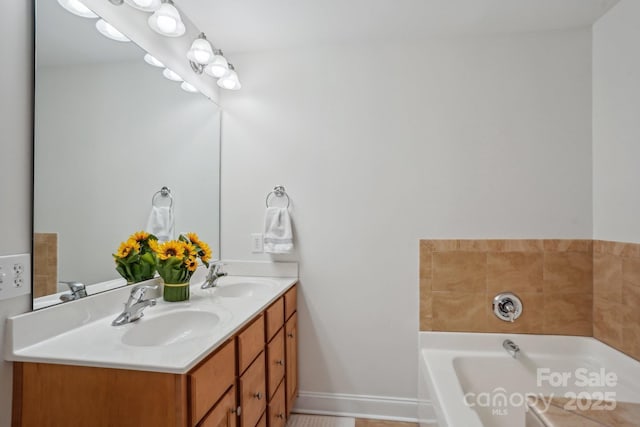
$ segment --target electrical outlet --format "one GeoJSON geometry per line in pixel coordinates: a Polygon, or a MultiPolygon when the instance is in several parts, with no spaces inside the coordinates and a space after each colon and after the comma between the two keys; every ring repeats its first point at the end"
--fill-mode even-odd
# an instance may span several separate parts
{"type": "Polygon", "coordinates": [[[16,275],[21,276],[24,271],[24,265],[20,263],[15,263],[13,266],[13,270],[16,275]]]}
{"type": "Polygon", "coordinates": [[[264,249],[263,237],[263,233],[255,233],[251,234],[251,252],[254,253],[262,253],[264,249]]]}
{"type": "Polygon", "coordinates": [[[16,297],[22,295],[28,295],[31,291],[31,277],[30,254],[19,254],[21,255],[0,256],[0,299],[7,299],[16,297]]]}

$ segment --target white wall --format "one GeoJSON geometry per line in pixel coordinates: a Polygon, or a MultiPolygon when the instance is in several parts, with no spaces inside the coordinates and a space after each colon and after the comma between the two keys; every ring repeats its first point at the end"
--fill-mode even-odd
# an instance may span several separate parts
{"type": "Polygon", "coordinates": [[[223,92],[222,215],[222,256],[229,259],[264,259],[250,253],[249,233],[261,231],[265,195],[277,184],[285,185],[292,199],[297,245],[296,253],[278,258],[300,260],[301,295],[300,304],[301,407],[373,413],[389,396],[408,399],[388,403],[402,415],[416,417],[410,404],[417,391],[418,269],[418,239],[423,238],[590,238],[592,232],[591,203],[591,33],[588,29],[565,32],[439,40],[428,44],[335,46],[234,55],[234,61],[242,71],[243,90],[233,93],[223,92]],[[334,394],[379,396],[382,400],[369,407],[353,397],[334,394]]]}
{"type": "MultiPolygon", "coordinates": [[[[32,1],[13,1],[3,3],[3,11],[0,15],[0,58],[2,58],[2,78],[0,82],[0,128],[2,132],[0,139],[0,195],[2,199],[0,203],[0,255],[31,252],[31,155],[32,133],[31,129],[32,85],[32,1]]],[[[12,364],[0,360],[0,426],[7,427],[11,425],[12,364]]],[[[0,355],[3,354],[5,317],[28,311],[31,305],[31,296],[25,296],[0,302],[0,355]]]]}
{"type": "Polygon", "coordinates": [[[640,155],[640,2],[633,0],[623,0],[595,24],[593,31],[593,192],[594,238],[598,239],[640,243],[640,222],[638,216],[640,209],[640,193],[637,189],[640,178],[640,168],[638,162],[640,155]]]}
{"type": "Polygon", "coordinates": [[[176,233],[194,231],[218,253],[219,231],[219,185],[220,117],[219,107],[203,96],[183,91],[178,84],[165,79],[159,71],[141,61],[118,63],[110,63],[38,68],[36,81],[35,126],[34,222],[36,232],[58,232],[58,250],[59,280],[75,280],[90,284],[120,277],[110,256],[131,233],[145,228],[151,207],[152,196],[165,185],[173,191],[176,233]],[[90,243],[92,250],[80,249],[90,243]]]}

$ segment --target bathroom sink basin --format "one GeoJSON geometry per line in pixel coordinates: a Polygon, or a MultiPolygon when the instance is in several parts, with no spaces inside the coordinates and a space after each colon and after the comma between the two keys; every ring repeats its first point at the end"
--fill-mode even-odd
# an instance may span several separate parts
{"type": "Polygon", "coordinates": [[[220,323],[220,317],[213,313],[194,310],[180,310],[163,314],[150,318],[143,318],[122,336],[122,343],[133,346],[165,346],[204,336],[210,333],[213,328],[220,323]]]}
{"type": "Polygon", "coordinates": [[[213,290],[213,295],[226,298],[242,298],[261,295],[267,293],[274,285],[274,283],[268,280],[262,279],[257,279],[253,280],[244,278],[240,279],[233,277],[224,277],[218,280],[218,285],[213,290]]]}

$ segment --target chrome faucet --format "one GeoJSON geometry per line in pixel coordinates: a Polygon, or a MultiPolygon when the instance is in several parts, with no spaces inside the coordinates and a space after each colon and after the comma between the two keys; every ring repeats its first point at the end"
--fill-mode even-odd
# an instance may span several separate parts
{"type": "Polygon", "coordinates": [[[156,306],[156,300],[153,298],[145,299],[145,295],[148,290],[157,290],[159,285],[138,285],[132,289],[128,300],[124,305],[125,307],[123,312],[112,322],[112,326],[118,326],[136,321],[144,315],[143,311],[147,306],[156,306]]]}
{"type": "Polygon", "coordinates": [[[520,350],[519,346],[515,344],[512,340],[508,339],[507,339],[503,341],[503,347],[513,358],[517,358],[518,353],[519,355],[520,350]]]}
{"type": "Polygon", "coordinates": [[[207,276],[204,282],[201,287],[201,289],[205,289],[215,287],[217,286],[217,280],[221,277],[226,276],[229,274],[223,271],[224,264],[220,262],[216,262],[211,265],[207,276]]]}
{"type": "Polygon", "coordinates": [[[67,294],[60,295],[60,300],[64,302],[76,300],[87,296],[86,286],[82,283],[74,281],[62,281],[58,283],[66,284],[71,292],[67,294]]]}

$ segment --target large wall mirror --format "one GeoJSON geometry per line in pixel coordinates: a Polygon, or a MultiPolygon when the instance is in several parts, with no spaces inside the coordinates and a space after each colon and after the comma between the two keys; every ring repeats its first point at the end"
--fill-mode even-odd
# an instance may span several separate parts
{"type": "Polygon", "coordinates": [[[69,288],[64,282],[82,282],[90,296],[104,289],[127,284],[116,272],[113,256],[120,243],[135,231],[146,229],[153,201],[160,206],[174,205],[175,233],[194,231],[214,249],[214,258],[219,256],[219,202],[220,108],[205,96],[182,90],[180,84],[163,78],[162,69],[152,67],[143,61],[145,52],[132,42],[121,42],[108,39],[96,31],[96,19],[75,16],[61,7],[57,0],[36,0],[36,36],[34,130],[34,207],[33,285],[34,309],[62,302],[69,288]],[[163,186],[170,190],[170,196],[158,193],[163,186]]]}

